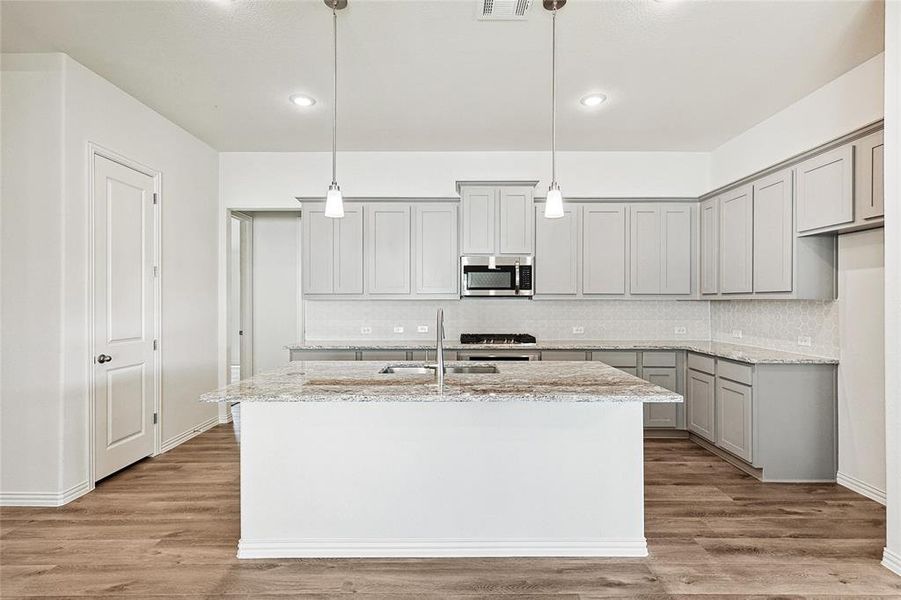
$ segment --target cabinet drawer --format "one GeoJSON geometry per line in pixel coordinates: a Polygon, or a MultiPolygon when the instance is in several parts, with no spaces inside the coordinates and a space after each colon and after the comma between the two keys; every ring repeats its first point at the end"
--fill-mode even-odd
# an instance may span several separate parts
{"type": "Polygon", "coordinates": [[[407,350],[364,350],[362,353],[362,360],[379,361],[379,360],[398,361],[403,361],[407,360],[407,350]]]}
{"type": "Polygon", "coordinates": [[[290,354],[291,361],[351,361],[356,360],[357,351],[353,350],[292,350],[290,354]]]}
{"type": "Polygon", "coordinates": [[[637,367],[637,353],[625,351],[595,351],[591,353],[591,360],[603,362],[614,367],[637,367]]]}
{"type": "Polygon", "coordinates": [[[568,351],[558,350],[556,351],[541,351],[541,361],[586,361],[586,351],[568,351]]]}
{"type": "Polygon", "coordinates": [[[642,363],[643,367],[676,367],[676,356],[675,352],[646,352],[648,351],[642,353],[642,363]]]}
{"type": "Polygon", "coordinates": [[[715,367],[716,363],[714,358],[705,355],[688,352],[687,363],[689,368],[695,370],[703,372],[712,375],[716,374],[715,367]]]}
{"type": "Polygon", "coordinates": [[[752,374],[753,368],[749,365],[721,359],[717,361],[717,375],[722,378],[727,379],[747,385],[752,385],[752,374]]]}

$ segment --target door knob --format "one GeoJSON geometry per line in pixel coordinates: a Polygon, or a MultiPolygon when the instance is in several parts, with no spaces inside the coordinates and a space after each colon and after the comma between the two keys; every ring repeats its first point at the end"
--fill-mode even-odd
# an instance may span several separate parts
{"type": "Polygon", "coordinates": [[[112,360],[112,357],[108,355],[104,354],[100,354],[97,358],[96,360],[99,364],[103,364],[112,360]]]}

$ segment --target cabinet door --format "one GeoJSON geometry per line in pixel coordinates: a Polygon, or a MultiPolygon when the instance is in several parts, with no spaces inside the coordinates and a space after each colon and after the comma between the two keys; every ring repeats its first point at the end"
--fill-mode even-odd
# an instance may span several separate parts
{"type": "Polygon", "coordinates": [[[503,254],[532,254],[533,227],[532,222],[534,212],[533,207],[533,193],[531,188],[521,187],[501,187],[498,192],[498,253],[503,254]]]}
{"type": "MultiPolygon", "coordinates": [[[[648,403],[644,405],[645,412],[644,427],[663,427],[672,428],[677,426],[677,403],[648,403]]],[[[676,368],[642,367],[642,379],[672,391],[676,391],[676,368]]]]}
{"type": "Polygon", "coordinates": [[[496,250],[496,205],[497,189],[490,187],[475,186],[463,188],[462,203],[462,254],[494,254],[496,250]]]}
{"type": "Polygon", "coordinates": [[[884,153],[883,131],[879,131],[856,142],[855,157],[856,161],[855,168],[855,201],[859,219],[867,220],[884,216],[884,153]]]}
{"type": "Polygon", "coordinates": [[[410,280],[411,269],[410,262],[411,245],[410,205],[401,203],[375,203],[367,206],[366,230],[367,250],[367,269],[368,293],[372,295],[385,294],[409,294],[411,289],[410,280]]]}
{"type": "Polygon", "coordinates": [[[564,210],[564,217],[556,219],[548,219],[538,212],[544,210],[540,207],[536,207],[536,244],[534,281],[536,294],[551,295],[577,295],[579,288],[578,274],[579,268],[579,227],[580,207],[571,205],[564,210]]]}
{"type": "Polygon", "coordinates": [[[854,220],[853,201],[853,144],[848,144],[802,162],[796,168],[798,192],[797,203],[797,232],[804,232],[851,222],[854,220]]]}
{"type": "Polygon", "coordinates": [[[752,293],[753,235],[753,211],[751,186],[744,186],[723,195],[720,205],[720,287],[722,293],[752,293]]]}
{"type": "Polygon", "coordinates": [[[708,199],[700,203],[700,290],[702,294],[717,294],[719,290],[718,274],[719,262],[719,197],[708,199]]]}
{"type": "Polygon", "coordinates": [[[582,206],[582,237],[583,241],[582,266],[582,294],[625,294],[626,258],[626,209],[624,204],[601,204],[582,206]]]}
{"type": "Polygon", "coordinates": [[[630,207],[630,290],[632,294],[660,294],[661,264],[660,209],[658,205],[637,204],[630,207]]]}
{"type": "Polygon", "coordinates": [[[751,433],[752,405],[752,387],[721,378],[717,378],[716,401],[717,425],[717,432],[716,445],[721,448],[749,462],[752,462],[752,437],[751,433]]]}
{"type": "Polygon", "coordinates": [[[328,219],[334,222],[335,248],[334,252],[335,294],[362,294],[364,286],[363,230],[364,212],[361,205],[345,203],[345,216],[340,219],[328,219]]]}
{"type": "Polygon", "coordinates": [[[715,429],[715,376],[689,369],[687,373],[686,392],[688,430],[713,443],[716,442],[715,429]]]}
{"type": "Polygon", "coordinates": [[[793,247],[795,234],[793,224],[792,179],[791,170],[785,170],[753,183],[753,286],[755,292],[788,292],[792,291],[793,247]]]}
{"type": "Polygon", "coordinates": [[[335,292],[334,277],[335,255],[335,220],[324,216],[324,207],[318,206],[304,209],[302,214],[303,244],[303,294],[331,294],[335,292]]]}
{"type": "Polygon", "coordinates": [[[457,294],[459,281],[459,261],[457,249],[457,230],[458,216],[456,204],[444,203],[416,205],[414,209],[414,249],[415,271],[415,294],[457,294]]]}
{"type": "Polygon", "coordinates": [[[692,209],[690,205],[680,204],[661,204],[660,209],[660,227],[661,249],[660,266],[661,271],[660,294],[691,294],[692,220],[692,209]]]}

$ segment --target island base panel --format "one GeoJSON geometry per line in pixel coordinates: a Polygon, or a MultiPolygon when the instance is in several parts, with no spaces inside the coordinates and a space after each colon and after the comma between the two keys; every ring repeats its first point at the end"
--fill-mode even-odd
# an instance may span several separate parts
{"type": "Polygon", "coordinates": [[[254,402],[242,405],[241,462],[241,536],[238,558],[569,556],[647,556],[643,524],[642,404],[638,402],[549,403],[508,401],[493,403],[426,403],[404,402],[355,403],[254,402]]]}

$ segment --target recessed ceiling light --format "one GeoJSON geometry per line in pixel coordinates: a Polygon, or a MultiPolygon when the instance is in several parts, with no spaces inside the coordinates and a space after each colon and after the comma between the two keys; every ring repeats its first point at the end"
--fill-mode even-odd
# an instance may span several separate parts
{"type": "Polygon", "coordinates": [[[592,94],[582,97],[580,101],[581,104],[587,107],[595,107],[600,105],[606,101],[607,97],[603,94],[592,94]]]}
{"type": "Polygon", "coordinates": [[[289,100],[294,104],[301,107],[309,107],[313,106],[317,101],[312,97],[300,94],[290,95],[289,100]]]}

